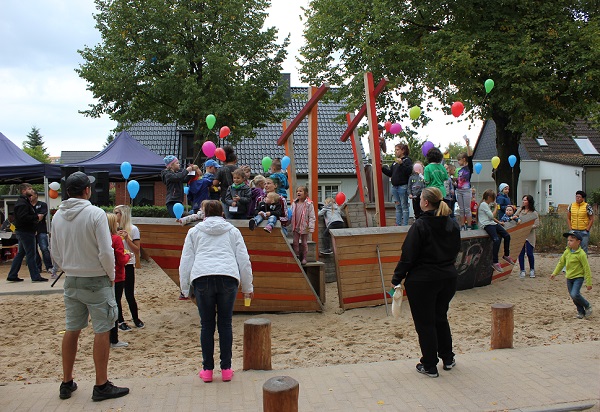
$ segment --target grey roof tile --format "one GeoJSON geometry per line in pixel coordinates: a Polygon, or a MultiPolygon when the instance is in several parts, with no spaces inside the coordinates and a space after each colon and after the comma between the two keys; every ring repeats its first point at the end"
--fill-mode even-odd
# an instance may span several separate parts
{"type": "Polygon", "coordinates": [[[81,162],[89,159],[101,152],[97,151],[61,151],[60,162],[62,164],[69,164],[81,162]]]}

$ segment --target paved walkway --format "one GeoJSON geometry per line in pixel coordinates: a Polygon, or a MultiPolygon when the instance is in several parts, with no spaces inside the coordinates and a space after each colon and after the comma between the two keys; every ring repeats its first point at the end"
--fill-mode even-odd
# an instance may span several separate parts
{"type": "Polygon", "coordinates": [[[600,341],[586,343],[490,351],[457,356],[457,367],[451,371],[440,370],[440,377],[435,379],[418,374],[415,370],[416,359],[355,365],[345,365],[275,371],[238,371],[230,383],[220,382],[220,374],[215,373],[215,382],[205,384],[196,376],[141,378],[120,380],[115,384],[130,387],[132,392],[123,398],[95,403],[91,400],[93,382],[78,381],[79,388],[70,400],[60,400],[58,396],[59,382],[36,384],[12,383],[0,388],[0,411],[85,411],[89,410],[148,411],[262,411],[262,385],[271,377],[284,375],[297,379],[300,388],[299,411],[511,411],[559,411],[591,409],[598,412],[600,395],[600,341]]]}

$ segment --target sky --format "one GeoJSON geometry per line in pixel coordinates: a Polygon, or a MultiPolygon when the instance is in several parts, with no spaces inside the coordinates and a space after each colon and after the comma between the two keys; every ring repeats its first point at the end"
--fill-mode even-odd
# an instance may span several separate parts
{"type": "MultiPolygon", "coordinates": [[[[83,61],[77,50],[87,46],[92,47],[100,42],[101,38],[95,27],[93,14],[96,10],[93,0],[32,0],[25,2],[18,0],[4,0],[0,17],[0,103],[0,132],[20,147],[33,126],[38,128],[44,140],[47,151],[51,156],[59,156],[62,150],[100,151],[116,123],[106,116],[97,119],[86,117],[78,112],[95,103],[92,94],[86,90],[86,82],[74,71],[83,61]]],[[[297,57],[299,48],[304,44],[301,6],[308,6],[308,0],[272,0],[266,25],[279,27],[280,42],[287,34],[291,36],[287,59],[283,66],[283,72],[291,73],[293,86],[303,86],[299,79],[297,57]]],[[[473,145],[481,127],[481,122],[469,127],[470,123],[464,122],[448,126],[447,122],[454,120],[450,115],[437,114],[429,126],[417,130],[420,138],[446,148],[450,142],[462,142],[462,135],[468,135],[473,145]]]]}

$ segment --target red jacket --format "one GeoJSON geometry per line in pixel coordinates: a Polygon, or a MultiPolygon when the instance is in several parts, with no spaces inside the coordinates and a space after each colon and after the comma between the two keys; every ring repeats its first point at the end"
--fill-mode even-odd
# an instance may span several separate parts
{"type": "Polygon", "coordinates": [[[119,235],[113,234],[111,236],[112,242],[112,246],[114,250],[115,260],[115,282],[121,282],[125,281],[125,266],[130,259],[130,255],[125,253],[124,249],[123,240],[119,235]]]}

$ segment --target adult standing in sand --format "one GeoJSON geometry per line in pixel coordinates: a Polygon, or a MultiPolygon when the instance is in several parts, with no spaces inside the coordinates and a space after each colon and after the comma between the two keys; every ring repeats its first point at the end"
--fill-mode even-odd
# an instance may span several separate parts
{"type": "Polygon", "coordinates": [[[449,216],[451,211],[444,201],[440,189],[431,187],[423,190],[420,201],[420,206],[423,212],[410,228],[402,247],[402,253],[393,275],[392,284],[397,287],[403,279],[422,354],[420,361],[416,366],[417,371],[430,377],[438,377],[438,356],[443,360],[443,370],[451,370],[455,365],[450,326],[447,317],[448,306],[456,291],[458,274],[455,265],[461,242],[459,224],[449,216]]]}
{"type": "Polygon", "coordinates": [[[582,190],[576,192],[575,202],[568,206],[567,221],[569,231],[573,231],[578,233],[582,236],[581,247],[587,255],[588,251],[588,247],[590,232],[594,219],[593,209],[586,201],[587,194],[582,190]]]}
{"type": "Polygon", "coordinates": [[[109,334],[117,319],[118,312],[114,289],[115,263],[110,232],[104,210],[90,204],[91,186],[95,179],[86,175],[82,172],[75,172],[66,179],[66,190],[70,198],[62,202],[53,219],[51,242],[51,253],[54,260],[65,273],[64,294],[66,325],[62,343],[63,380],[60,386],[59,397],[67,400],[78,387],[73,378],[73,371],[81,330],[88,326],[88,318],[91,318],[94,331],[93,357],[96,375],[92,398],[96,402],[129,394],[129,389],[114,386],[108,379],[108,364],[110,348],[109,334]]]}

